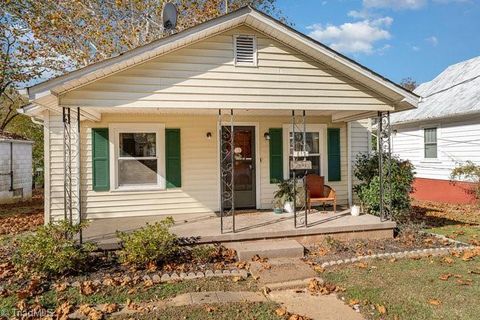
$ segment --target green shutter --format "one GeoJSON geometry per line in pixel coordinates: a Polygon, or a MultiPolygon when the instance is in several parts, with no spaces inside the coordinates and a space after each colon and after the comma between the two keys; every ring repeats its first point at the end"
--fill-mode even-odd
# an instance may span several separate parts
{"type": "Polygon", "coordinates": [[[165,129],[165,137],[166,141],[165,145],[166,169],[166,184],[167,188],[176,188],[181,187],[181,150],[180,133],[180,129],[165,129]]]}
{"type": "Polygon", "coordinates": [[[340,152],[341,154],[340,139],[340,128],[329,128],[328,131],[327,143],[328,153],[328,181],[341,181],[341,157],[340,152]]]}
{"type": "Polygon", "coordinates": [[[269,149],[270,171],[270,183],[275,183],[283,180],[283,140],[282,142],[283,137],[282,128],[270,128],[269,131],[270,140],[269,141],[269,149]]]}
{"type": "Polygon", "coordinates": [[[109,137],[108,128],[92,128],[92,149],[93,171],[93,190],[98,191],[107,191],[110,189],[109,168],[109,137]]]}

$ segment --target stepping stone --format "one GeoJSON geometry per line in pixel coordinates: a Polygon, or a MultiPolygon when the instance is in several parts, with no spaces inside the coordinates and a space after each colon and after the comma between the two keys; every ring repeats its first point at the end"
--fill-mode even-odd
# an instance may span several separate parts
{"type": "Polygon", "coordinates": [[[239,261],[249,261],[256,255],[257,255],[263,258],[302,258],[304,255],[304,247],[298,242],[294,240],[284,239],[280,239],[276,240],[268,240],[254,241],[240,242],[225,244],[226,247],[236,250],[239,261]]]}

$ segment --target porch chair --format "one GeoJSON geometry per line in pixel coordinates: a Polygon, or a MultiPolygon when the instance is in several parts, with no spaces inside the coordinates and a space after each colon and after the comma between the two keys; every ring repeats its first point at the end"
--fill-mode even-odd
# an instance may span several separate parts
{"type": "Polygon", "coordinates": [[[325,212],[325,204],[328,202],[333,202],[334,214],[336,211],[336,192],[333,188],[329,186],[324,184],[324,177],[314,174],[308,174],[306,177],[307,199],[307,207],[308,213],[310,213],[312,204],[319,203],[323,204],[323,209],[325,212]]]}

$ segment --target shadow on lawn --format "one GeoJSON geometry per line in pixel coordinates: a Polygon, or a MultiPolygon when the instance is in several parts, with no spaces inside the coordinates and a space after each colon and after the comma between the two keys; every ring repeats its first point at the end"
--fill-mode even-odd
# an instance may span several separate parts
{"type": "Polygon", "coordinates": [[[449,218],[444,216],[444,210],[423,204],[419,204],[417,205],[412,205],[410,217],[411,221],[413,221],[425,224],[426,227],[439,227],[451,225],[462,225],[466,223],[461,221],[460,221],[449,218]]]}

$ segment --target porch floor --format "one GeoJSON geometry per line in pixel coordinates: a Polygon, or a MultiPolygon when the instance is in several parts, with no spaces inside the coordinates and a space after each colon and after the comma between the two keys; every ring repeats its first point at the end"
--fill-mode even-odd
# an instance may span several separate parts
{"type": "MultiPolygon", "coordinates": [[[[294,228],[293,214],[283,214],[277,215],[270,211],[246,213],[237,213],[236,218],[236,233],[220,233],[220,218],[213,214],[195,215],[175,215],[175,224],[171,230],[180,237],[185,237],[193,239],[198,243],[205,243],[243,241],[282,238],[290,238],[295,239],[304,244],[315,242],[320,240],[327,236],[339,238],[393,238],[393,230],[397,225],[391,221],[381,221],[378,217],[368,214],[355,217],[350,215],[350,209],[334,212],[329,211],[325,212],[320,211],[308,214],[308,227],[294,228]]],[[[166,216],[149,216],[145,217],[137,217],[102,219],[92,220],[87,228],[83,232],[83,240],[96,242],[102,249],[114,249],[118,247],[118,239],[115,234],[117,230],[128,232],[143,227],[147,222],[152,223],[162,220],[166,216]]]]}

